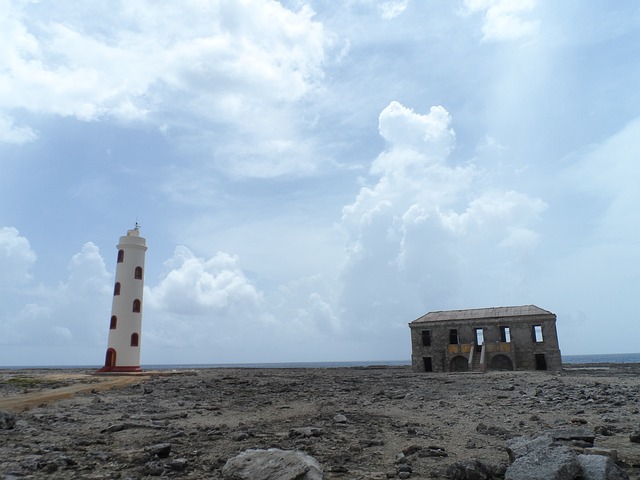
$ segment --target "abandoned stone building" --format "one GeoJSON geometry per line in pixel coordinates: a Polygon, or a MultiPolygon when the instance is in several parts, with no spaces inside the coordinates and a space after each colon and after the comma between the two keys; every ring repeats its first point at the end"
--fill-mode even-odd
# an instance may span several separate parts
{"type": "Polygon", "coordinates": [[[562,364],[556,329],[556,315],[534,305],[429,312],[410,323],[412,347],[412,370],[419,372],[449,372],[499,370],[560,370],[562,364]]]}

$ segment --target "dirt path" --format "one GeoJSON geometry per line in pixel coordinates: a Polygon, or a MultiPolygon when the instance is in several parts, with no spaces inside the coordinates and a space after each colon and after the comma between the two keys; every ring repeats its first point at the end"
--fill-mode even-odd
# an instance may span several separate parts
{"type": "Polygon", "coordinates": [[[17,413],[30,409],[43,404],[47,404],[60,399],[70,398],[79,393],[90,391],[102,391],[125,386],[148,379],[150,377],[144,376],[128,376],[106,377],[103,378],[86,376],[86,382],[75,383],[69,386],[26,393],[9,397],[0,398],[0,410],[17,413]]]}

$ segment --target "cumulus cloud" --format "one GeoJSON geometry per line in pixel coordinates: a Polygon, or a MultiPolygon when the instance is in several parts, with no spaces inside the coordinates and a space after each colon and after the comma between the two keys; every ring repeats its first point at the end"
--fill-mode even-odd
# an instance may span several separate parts
{"type": "Polygon", "coordinates": [[[152,308],[178,314],[189,315],[227,311],[240,308],[256,308],[261,304],[262,296],[241,270],[238,257],[222,252],[207,260],[197,257],[186,247],[178,246],[171,259],[164,263],[170,269],[157,286],[148,288],[145,300],[147,305],[152,308]]]}
{"type": "Polygon", "coordinates": [[[12,227],[2,227],[0,230],[0,264],[3,266],[0,269],[0,288],[8,288],[26,284],[30,281],[31,277],[30,271],[37,258],[36,254],[31,248],[29,240],[27,238],[20,235],[18,230],[12,227]]]}
{"type": "Polygon", "coordinates": [[[536,6],[536,0],[464,0],[465,13],[483,13],[483,23],[482,27],[483,39],[487,41],[500,41],[513,40],[529,36],[535,33],[538,29],[538,22],[526,18],[527,14],[534,10],[536,6]]]}
{"type": "Polygon", "coordinates": [[[451,118],[448,112],[441,106],[431,107],[429,114],[425,115],[416,114],[413,110],[402,105],[394,100],[382,111],[379,117],[379,133],[392,147],[419,150],[436,158],[441,158],[447,155],[452,147],[455,139],[455,133],[450,127],[451,118]]]}
{"type": "Polygon", "coordinates": [[[349,241],[349,257],[342,274],[344,285],[341,300],[344,314],[352,328],[378,335],[382,329],[399,342],[405,340],[401,326],[426,310],[445,308],[461,308],[505,303],[504,296],[517,294],[507,287],[525,253],[534,250],[540,237],[534,226],[547,206],[542,200],[517,191],[500,189],[486,184],[480,167],[470,162],[460,165],[449,165],[449,155],[456,143],[449,113],[442,107],[432,107],[428,114],[421,114],[393,101],[380,115],[379,130],[388,146],[373,162],[370,173],[374,181],[372,185],[362,187],[353,203],[343,208],[342,226],[349,241]],[[479,305],[468,305],[475,300],[479,305]]]}
{"type": "Polygon", "coordinates": [[[233,362],[240,344],[252,345],[265,335],[265,329],[273,319],[264,310],[263,295],[250,280],[240,266],[239,257],[220,251],[213,257],[207,259],[195,256],[186,246],[178,246],[171,258],[164,263],[166,272],[155,286],[149,286],[145,291],[145,340],[150,357],[162,358],[162,348],[184,349],[184,362],[220,362],[221,352],[225,352],[233,362]],[[243,331],[254,333],[243,340],[243,331]]]}
{"type": "MultiPolygon", "coordinates": [[[[46,4],[26,2],[4,3],[0,31],[0,107],[9,115],[13,109],[47,115],[71,116],[83,121],[111,120],[148,122],[167,134],[180,135],[187,125],[203,139],[213,131],[233,129],[237,142],[227,137],[227,152],[211,152],[222,156],[231,152],[236,158],[236,163],[248,162],[254,154],[266,158],[277,158],[282,150],[291,155],[300,115],[289,109],[322,82],[324,57],[328,41],[321,24],[313,20],[314,13],[307,5],[294,12],[273,1],[252,0],[244,2],[219,0],[210,2],[186,2],[177,7],[149,2],[124,2],[116,7],[60,1],[54,7],[46,4]],[[241,146],[247,144],[275,145],[275,152],[252,151],[244,157],[241,146]],[[95,18],[106,19],[102,26],[95,25],[95,18]],[[229,147],[234,142],[239,151],[229,147]]],[[[15,127],[8,117],[0,117],[0,140],[22,143],[36,139],[29,126],[15,127]]],[[[284,173],[296,170],[295,162],[289,162],[284,173]]],[[[251,170],[242,174],[255,175],[251,170]]]]}

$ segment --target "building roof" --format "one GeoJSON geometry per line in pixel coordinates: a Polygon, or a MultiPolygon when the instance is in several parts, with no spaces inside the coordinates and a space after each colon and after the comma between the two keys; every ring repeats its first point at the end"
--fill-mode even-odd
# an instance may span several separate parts
{"type": "Polygon", "coordinates": [[[430,312],[411,322],[411,324],[417,324],[427,322],[480,319],[489,318],[493,319],[509,317],[537,316],[540,315],[554,315],[550,312],[533,305],[524,305],[522,306],[494,307],[473,309],[440,311],[430,312]]]}

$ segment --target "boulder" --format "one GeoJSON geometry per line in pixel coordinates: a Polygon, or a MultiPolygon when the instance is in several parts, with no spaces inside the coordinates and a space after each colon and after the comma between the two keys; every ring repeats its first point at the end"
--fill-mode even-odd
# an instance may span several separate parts
{"type": "Polygon", "coordinates": [[[266,450],[249,449],[243,452],[227,461],[222,470],[223,478],[230,480],[321,480],[325,477],[319,464],[313,457],[299,451],[286,451],[274,448],[266,450]]]}
{"type": "Polygon", "coordinates": [[[601,455],[579,455],[577,457],[581,470],[581,478],[585,480],[627,480],[630,478],[622,469],[616,465],[610,457],[601,455]]]}
{"type": "Polygon", "coordinates": [[[548,435],[542,435],[531,437],[518,437],[511,440],[507,443],[506,449],[511,462],[514,462],[517,458],[522,457],[536,450],[547,448],[552,446],[554,440],[548,435]]]}
{"type": "Polygon", "coordinates": [[[576,454],[572,452],[569,448],[561,446],[553,446],[534,450],[527,454],[519,457],[507,468],[505,475],[505,480],[573,480],[580,472],[580,466],[578,462],[576,454]]]}

